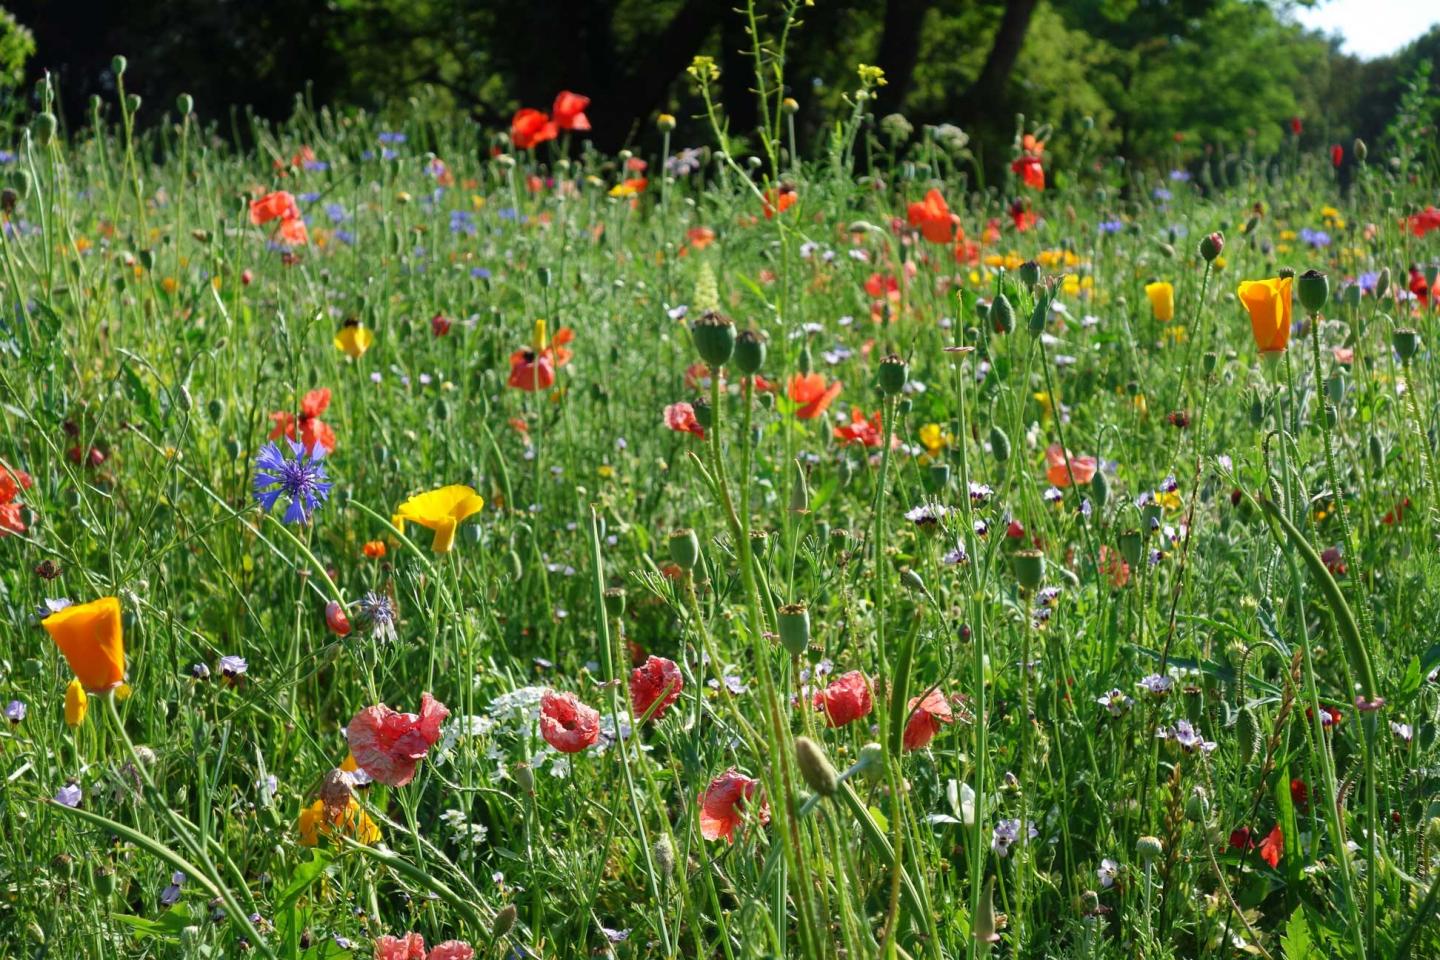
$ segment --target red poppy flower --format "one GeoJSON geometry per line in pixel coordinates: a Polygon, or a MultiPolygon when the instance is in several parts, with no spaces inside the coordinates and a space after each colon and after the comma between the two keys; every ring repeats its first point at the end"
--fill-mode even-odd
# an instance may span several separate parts
{"type": "Polygon", "coordinates": [[[22,512],[23,504],[16,502],[0,503],[0,538],[13,534],[23,534],[28,529],[24,522],[22,512]]]}
{"type": "Polygon", "coordinates": [[[451,940],[439,944],[430,951],[426,960],[473,960],[475,952],[471,946],[463,941],[451,940]]]}
{"type": "Polygon", "coordinates": [[[877,410],[868,420],[860,407],[851,407],[850,412],[851,423],[837,425],[834,429],[834,436],[844,446],[860,443],[867,447],[879,447],[883,444],[882,413],[877,410]]]}
{"type": "MultiPolygon", "coordinates": [[[[333,430],[320,419],[320,415],[327,409],[331,398],[331,391],[327,388],[319,388],[310,391],[303,397],[300,405],[299,428],[299,440],[312,455],[318,445],[328,454],[334,450],[337,442],[333,430]]],[[[275,424],[268,436],[272,441],[284,436],[296,441],[296,418],[289,410],[273,412],[270,417],[275,424]]]]}
{"type": "Polygon", "coordinates": [[[1037,190],[1043,190],[1045,186],[1045,175],[1040,157],[1032,154],[1026,153],[1012,163],[1011,168],[1014,173],[1018,174],[1026,185],[1037,190]]]}
{"type": "Polygon", "coordinates": [[[1130,567],[1118,551],[1106,545],[1101,545],[1099,553],[1099,571],[1108,578],[1112,587],[1119,589],[1124,587],[1128,582],[1130,574],[1130,567]]]}
{"type": "MultiPolygon", "coordinates": [[[[724,839],[733,843],[735,830],[743,821],[745,811],[759,784],[758,780],[747,777],[732,768],[714,779],[699,799],[701,808],[699,817],[702,836],[708,840],[724,839]]],[[[761,824],[768,824],[770,818],[768,804],[762,802],[755,814],[761,824]]]]}
{"type": "Polygon", "coordinates": [[[564,753],[579,753],[598,740],[600,715],[596,710],[586,705],[572,694],[548,691],[542,696],[540,710],[540,728],[542,736],[552,747],[564,753]]]}
{"type": "Polygon", "coordinates": [[[952,214],[942,194],[938,189],[932,188],[926,195],[923,201],[909,203],[907,210],[907,220],[910,226],[919,228],[922,235],[929,242],[943,244],[949,243],[954,239],[958,217],[952,214]]]}
{"type": "Polygon", "coordinates": [[[590,102],[590,98],[570,91],[562,91],[556,96],[552,109],[553,123],[560,130],[587,131],[591,129],[590,123],[584,112],[590,102]]]}
{"type": "Polygon", "coordinates": [[[690,228],[687,232],[687,239],[691,247],[697,251],[706,249],[715,239],[716,235],[713,229],[703,226],[690,228]]]}
{"type": "Polygon", "coordinates": [[[1394,525],[1403,521],[1405,514],[1411,506],[1412,502],[1410,498],[1406,497],[1391,510],[1386,513],[1382,518],[1382,522],[1386,525],[1394,525]]]}
{"type": "Polygon", "coordinates": [[[1298,117],[1292,117],[1290,121],[1290,128],[1293,135],[1298,136],[1303,132],[1303,125],[1301,119],[1298,117]]]}
{"type": "Polygon", "coordinates": [[[1028,204],[1022,200],[1016,200],[1010,205],[1009,210],[1012,221],[1017,231],[1023,233],[1034,227],[1038,222],[1038,216],[1028,208],[1028,204]]]}
{"type": "Polygon", "coordinates": [[[1330,152],[1332,165],[1338,169],[1342,164],[1344,157],[1344,151],[1342,145],[1331,145],[1330,152]]]}
{"type": "Polygon", "coordinates": [[[778,212],[783,213],[792,207],[798,200],[798,194],[793,185],[782,183],[778,190],[772,189],[766,191],[762,205],[763,212],[766,219],[772,219],[778,207],[778,212]]]}
{"type": "Polygon", "coordinates": [[[816,691],[813,697],[814,706],[825,714],[827,725],[831,727],[841,727],[870,714],[873,704],[870,686],[864,674],[859,671],[849,671],[831,682],[825,689],[816,691]]]}
{"type": "MultiPolygon", "coordinates": [[[[1321,722],[1322,728],[1327,728],[1339,725],[1343,720],[1343,713],[1339,708],[1328,705],[1322,705],[1320,709],[1321,711],[1321,722]]],[[[1306,708],[1306,718],[1313,721],[1314,715],[1314,711],[1310,708],[1306,708]]]]}
{"type": "Polygon", "coordinates": [[[1303,809],[1308,806],[1309,792],[1307,783],[1301,778],[1293,778],[1290,783],[1290,792],[1293,805],[1298,808],[1303,809]]]}
{"type": "Polygon", "coordinates": [[[29,474],[22,470],[15,469],[4,462],[0,460],[0,504],[11,503],[21,490],[30,489],[33,485],[33,480],[29,474]]]}
{"type": "Polygon", "coordinates": [[[669,659],[652,655],[647,658],[643,664],[633,670],[630,677],[630,690],[633,712],[636,717],[642,717],[653,708],[652,719],[660,720],[666,711],[678,698],[684,686],[682,674],[677,664],[669,659]]]}
{"type": "MultiPolygon", "coordinates": [[[[1430,204],[1424,210],[1408,216],[1403,222],[1415,237],[1421,237],[1440,227],[1440,210],[1430,204]]],[[[1417,272],[1412,269],[1412,284],[1413,282],[1413,274],[1417,272]]]]}
{"type": "Polygon", "coordinates": [[[679,402],[665,406],[664,415],[665,425],[673,431],[692,434],[703,440],[705,436],[705,430],[700,425],[696,417],[693,405],[687,402],[679,402]]]}
{"type": "Polygon", "coordinates": [[[430,323],[433,335],[438,338],[447,335],[450,330],[453,322],[442,314],[438,313],[431,318],[430,323]]]}
{"type": "Polygon", "coordinates": [[[326,623],[331,632],[340,637],[346,637],[351,631],[351,626],[343,606],[337,601],[332,600],[327,603],[325,610],[326,623]]]}
{"type": "Polygon", "coordinates": [[[381,936],[374,942],[374,960],[426,960],[426,950],[422,934],[411,932],[399,938],[388,935],[381,936]]]}
{"type": "Polygon", "coordinates": [[[288,246],[303,246],[308,244],[308,230],[304,220],[298,217],[281,219],[277,234],[279,240],[288,246]]]}
{"type": "Polygon", "coordinates": [[[892,274],[881,274],[877,272],[870,275],[864,283],[865,293],[874,298],[886,297],[897,302],[900,298],[899,280],[892,274]]]}
{"type": "Polygon", "coordinates": [[[790,399],[802,405],[794,412],[797,419],[806,420],[815,419],[826,411],[842,389],[842,383],[837,380],[827,386],[823,375],[819,373],[793,374],[789,382],[788,391],[790,399]]]}
{"type": "Polygon", "coordinates": [[[508,385],[515,388],[533,392],[548,389],[555,383],[555,368],[565,365],[572,356],[572,352],[563,346],[573,340],[573,331],[569,328],[561,328],[549,342],[537,349],[534,345],[515,351],[510,357],[511,369],[508,385]]]}
{"type": "Polygon", "coordinates": [[[1338,577],[1344,575],[1347,570],[1340,548],[1336,546],[1332,546],[1325,549],[1321,555],[1322,561],[1331,574],[1338,577]]]}
{"type": "Polygon", "coordinates": [[[360,767],[375,780],[390,786],[404,786],[413,779],[418,762],[439,739],[441,725],[449,715],[449,710],[427,692],[422,694],[420,714],[400,713],[383,704],[365,708],[354,716],[347,727],[347,738],[351,753],[360,767]]]}
{"type": "Polygon", "coordinates": [[[1070,486],[1072,474],[1075,484],[1081,485],[1090,483],[1098,467],[1098,461],[1092,456],[1073,456],[1058,444],[1052,444],[1046,449],[1047,479],[1052,485],[1062,488],[1070,486]]]}
{"type": "Polygon", "coordinates": [[[555,139],[558,134],[558,126],[548,115],[541,111],[530,108],[522,108],[512,117],[511,136],[513,145],[518,149],[530,149],[543,142],[555,139]]]}
{"type": "Polygon", "coordinates": [[[1254,849],[1255,844],[1249,827],[1242,827],[1232,830],[1229,836],[1229,850],[1244,851],[1254,849]]]}
{"type": "Polygon", "coordinates": [[[954,717],[949,701],[939,690],[932,690],[923,698],[911,698],[908,707],[910,715],[905,727],[902,740],[903,748],[908,751],[921,749],[928,745],[941,730],[943,725],[953,723],[954,717]]]}
{"type": "Polygon", "coordinates": [[[1259,843],[1259,851],[1261,858],[1273,868],[1277,867],[1284,851],[1284,835],[1278,822],[1266,837],[1259,843]]]}
{"type": "Polygon", "coordinates": [[[250,219],[254,225],[263,225],[275,220],[287,220],[299,218],[300,212],[294,196],[286,191],[276,191],[264,196],[250,204],[250,219]]]}

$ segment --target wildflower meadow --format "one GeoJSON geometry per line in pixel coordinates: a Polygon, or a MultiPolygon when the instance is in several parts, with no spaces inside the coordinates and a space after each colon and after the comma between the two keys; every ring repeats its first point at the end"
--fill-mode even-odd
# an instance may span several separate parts
{"type": "Polygon", "coordinates": [[[1058,154],[1044,117],[1017,117],[1012,139],[980,150],[961,128],[873,115],[885,72],[859,64],[816,149],[797,150],[794,118],[811,107],[782,81],[785,20],[772,22],[754,57],[759,136],[732,139],[717,61],[698,56],[685,74],[705,135],[680,142],[672,115],[636,117],[657,147],[601,154],[588,141],[585,90],[522,107],[508,127],[303,105],[285,124],[243,118],[244,138],[197,120],[191,100],[151,105],[118,86],[86,116],[56,116],[50,82],[0,158],[0,955],[32,958],[894,958],[1439,958],[1440,488],[1440,168],[1431,137],[1313,148],[1288,116],[1279,149],[1177,147],[1145,164],[1122,164],[1078,140],[1058,154]]]}

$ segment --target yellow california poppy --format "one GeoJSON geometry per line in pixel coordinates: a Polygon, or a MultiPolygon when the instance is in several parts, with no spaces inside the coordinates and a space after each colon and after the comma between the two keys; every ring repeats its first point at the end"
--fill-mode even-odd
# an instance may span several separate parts
{"type": "Polygon", "coordinates": [[[1174,318],[1174,288],[1172,284],[1166,281],[1158,281],[1145,285],[1145,292],[1150,302],[1154,318],[1161,323],[1168,323],[1174,318]]]}
{"type": "Polygon", "coordinates": [[[372,345],[374,337],[373,331],[359,323],[347,323],[336,335],[333,342],[335,347],[354,359],[361,357],[372,345]]]}
{"type": "Polygon", "coordinates": [[[1283,352],[1287,348],[1292,324],[1292,277],[1241,282],[1237,290],[1239,299],[1249,312],[1255,341],[1262,354],[1283,352]]]}
{"type": "Polygon", "coordinates": [[[71,680],[67,687],[65,701],[65,719],[68,726],[72,728],[80,726],[85,720],[88,710],[88,697],[82,684],[78,678],[71,680]]]}
{"type": "Polygon", "coordinates": [[[110,596],[87,603],[68,606],[44,619],[42,625],[52,637],[68,662],[75,676],[87,691],[98,692],[107,691],[122,684],[124,677],[124,650],[120,603],[117,597],[110,596]]]}
{"type": "Polygon", "coordinates": [[[457,525],[481,509],[485,501],[469,486],[456,484],[443,487],[411,498],[400,505],[392,519],[396,527],[403,531],[405,521],[413,522],[434,531],[432,550],[438,553],[446,553],[452,548],[457,525]]]}
{"type": "Polygon", "coordinates": [[[348,836],[364,845],[372,845],[380,840],[380,830],[364,811],[352,796],[343,812],[327,817],[323,801],[317,799],[300,813],[297,824],[302,846],[312,847],[318,844],[321,835],[330,836],[340,833],[348,836]]]}

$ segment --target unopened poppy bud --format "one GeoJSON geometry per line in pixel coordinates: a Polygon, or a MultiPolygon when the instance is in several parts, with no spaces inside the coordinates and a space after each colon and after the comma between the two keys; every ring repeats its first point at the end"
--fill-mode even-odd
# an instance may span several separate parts
{"type": "Polygon", "coordinates": [[[950,479],[951,472],[949,463],[938,462],[930,464],[928,470],[923,476],[924,483],[928,491],[933,494],[938,493],[948,486],[950,479]]]}
{"type": "Polygon", "coordinates": [[[651,855],[655,864],[660,870],[662,875],[668,880],[672,875],[675,867],[675,854],[674,847],[668,834],[661,834],[652,846],[651,855]]]}
{"type": "Polygon", "coordinates": [[[517,785],[524,794],[532,794],[534,790],[534,776],[532,767],[528,763],[522,762],[516,764],[513,768],[513,777],[517,785]]]}
{"type": "Polygon", "coordinates": [[[908,378],[908,366],[902,358],[893,353],[884,357],[880,363],[877,378],[877,382],[881,392],[889,396],[894,396],[902,391],[908,378]]]}
{"type": "Polygon", "coordinates": [[[1051,302],[1049,296],[1041,296],[1036,302],[1032,310],[1028,324],[1028,332],[1033,337],[1038,337],[1043,334],[1050,310],[1051,302]]]}
{"type": "Polygon", "coordinates": [[[34,138],[37,144],[43,147],[50,145],[54,138],[57,128],[57,120],[53,113],[46,111],[36,115],[32,128],[34,138]]]}
{"type": "Polygon", "coordinates": [[[704,429],[708,429],[713,425],[714,411],[710,404],[708,397],[699,396],[691,404],[697,424],[704,429]]]}
{"type": "Polygon", "coordinates": [[[1173,259],[1176,254],[1175,248],[1172,244],[1165,242],[1158,242],[1157,247],[1163,256],[1169,259],[1173,259]]]}
{"type": "Polygon", "coordinates": [[[813,357],[808,342],[802,348],[797,359],[797,369],[803,375],[808,375],[813,370],[813,357]]]}
{"type": "Polygon", "coordinates": [[[734,352],[736,343],[736,331],[732,320],[717,311],[710,310],[704,313],[693,323],[691,329],[693,341],[702,360],[711,367],[712,376],[718,375],[719,368],[729,363],[734,352]]]}
{"type": "Polygon", "coordinates": [[[974,919],[972,934],[978,943],[993,944],[1000,940],[993,903],[994,876],[986,878],[985,886],[979,900],[979,908],[974,919]]]}
{"type": "Polygon", "coordinates": [[[1096,507],[1103,509],[1108,501],[1109,491],[1109,482],[1103,470],[1097,470],[1091,478],[1090,485],[1091,497],[1096,507]]]}
{"type": "Polygon", "coordinates": [[[801,736],[794,739],[798,766],[805,781],[809,787],[822,797],[831,797],[838,791],[839,785],[838,773],[826,755],[822,747],[809,737],[801,736]]]}
{"type": "Polygon", "coordinates": [[[627,593],[623,587],[612,587],[606,589],[603,595],[607,613],[613,618],[618,618],[624,615],[627,602],[627,593]]]}
{"type": "Polygon", "coordinates": [[[807,650],[810,642],[810,622],[807,605],[802,602],[783,605],[776,613],[781,644],[793,655],[800,656],[807,650]]]}
{"type": "Polygon", "coordinates": [[[1152,836],[1142,836],[1137,842],[1137,854],[1143,863],[1148,864],[1152,863],[1162,855],[1164,850],[1163,842],[1159,838],[1152,836]]]}
{"type": "Polygon", "coordinates": [[[1011,445],[1008,436],[1002,428],[998,426],[991,427],[989,438],[992,455],[997,463],[1004,463],[1011,457],[1011,445]]]}
{"type": "Polygon", "coordinates": [[[923,592],[925,589],[925,584],[920,574],[913,569],[907,566],[900,571],[902,585],[918,592],[923,592]]]}
{"type": "Polygon", "coordinates": [[[1039,283],[1040,275],[1040,266],[1035,260],[1026,260],[1019,268],[1019,274],[1021,281],[1025,288],[1032,288],[1039,283]]]}
{"type": "Polygon", "coordinates": [[[1392,333],[1392,347],[1402,361],[1409,361],[1418,351],[1420,337],[1416,330],[1409,328],[1399,328],[1392,333]]]}
{"type": "Polygon", "coordinates": [[[123,77],[127,69],[128,61],[124,55],[116,55],[112,57],[111,70],[113,74],[117,79],[123,77]]]}
{"type": "Polygon", "coordinates": [[[1085,890],[1079,896],[1079,909],[1082,915],[1089,917],[1097,915],[1100,909],[1100,902],[1098,893],[1093,890],[1085,890]]]}
{"type": "Polygon", "coordinates": [[[132,115],[137,114],[142,104],[142,98],[137,94],[127,94],[125,102],[127,112],[132,115]]]}
{"type": "Polygon", "coordinates": [[[1375,286],[1375,298],[1380,299],[1385,297],[1389,291],[1392,278],[1389,266],[1382,268],[1377,278],[1375,286]]]}
{"type": "Polygon", "coordinates": [[[504,905],[496,914],[492,926],[492,939],[497,941],[506,936],[514,927],[518,912],[516,907],[513,903],[504,905]]]}
{"type": "Polygon", "coordinates": [[[700,546],[696,532],[690,528],[680,528],[671,533],[669,539],[669,550],[672,561],[683,570],[692,570],[699,560],[700,546]]]}
{"type": "Polygon", "coordinates": [[[1313,315],[1317,313],[1325,307],[1329,294],[1328,277],[1323,272],[1311,269],[1300,275],[1296,283],[1296,287],[1300,301],[1307,311],[1313,315]]]}
{"type": "Polygon", "coordinates": [[[885,754],[883,746],[877,742],[871,742],[864,745],[861,749],[858,762],[856,766],[867,780],[873,781],[879,777],[884,766],[885,754]]]}
{"type": "Polygon", "coordinates": [[[748,329],[739,333],[734,346],[733,367],[744,376],[752,376],[763,366],[766,355],[766,342],[762,333],[748,329]]]}
{"type": "Polygon", "coordinates": [[[1199,254],[1207,263],[1212,262],[1223,252],[1225,240],[1222,232],[1217,231],[1204,236],[1199,244],[1199,254]]]}
{"type": "Polygon", "coordinates": [[[793,460],[792,464],[794,469],[790,492],[790,501],[789,508],[792,513],[802,515],[809,513],[809,493],[806,473],[799,460],[793,460]]]}
{"type": "Polygon", "coordinates": [[[343,606],[338,601],[332,600],[327,603],[325,610],[326,623],[331,632],[340,637],[348,636],[352,628],[343,606]]]}
{"type": "Polygon", "coordinates": [[[187,93],[182,93],[177,96],[176,103],[177,110],[181,117],[187,117],[194,111],[194,101],[192,96],[187,93]]]}
{"type": "Polygon", "coordinates": [[[668,133],[672,131],[676,128],[676,117],[667,113],[661,113],[656,120],[656,126],[659,131],[663,133],[668,133]]]}
{"type": "Polygon", "coordinates": [[[1385,452],[1383,443],[1378,434],[1371,433],[1368,439],[1368,452],[1375,469],[1379,470],[1383,468],[1385,461],[1385,452]]]}
{"type": "Polygon", "coordinates": [[[995,297],[988,310],[988,317],[996,333],[1007,334],[1013,331],[1015,324],[1015,314],[1014,307],[1003,292],[995,297]]]}
{"type": "Polygon", "coordinates": [[[1367,159],[1368,153],[1368,148],[1364,140],[1358,137],[1353,141],[1352,148],[1352,152],[1356,161],[1363,163],[1367,159]]]}
{"type": "Polygon", "coordinates": [[[1208,817],[1209,809],[1208,798],[1203,788],[1196,786],[1187,799],[1185,807],[1185,816],[1191,821],[1197,823],[1205,823],[1208,817]]]}
{"type": "Polygon", "coordinates": [[[1044,568],[1044,556],[1042,551],[1034,549],[1018,550],[1011,554],[1011,564],[1014,574],[1022,589],[1028,592],[1036,589],[1043,582],[1044,568]]]}

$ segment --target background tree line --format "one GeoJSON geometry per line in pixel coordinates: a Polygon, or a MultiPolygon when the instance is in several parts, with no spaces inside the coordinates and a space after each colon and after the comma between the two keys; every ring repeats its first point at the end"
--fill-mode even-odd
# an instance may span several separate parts
{"type": "MultiPolygon", "coordinates": [[[[153,118],[181,91],[193,93],[200,115],[223,121],[232,105],[246,105],[268,119],[288,116],[302,91],[316,103],[401,111],[459,111],[487,124],[504,125],[519,104],[547,108],[556,90],[571,89],[591,96],[592,139],[606,151],[653,136],[650,118],[662,110],[681,118],[676,143],[687,143],[685,123],[698,107],[682,74],[695,53],[713,54],[722,67],[723,104],[738,137],[757,120],[747,22],[732,0],[176,0],[15,0],[0,23],[0,77],[16,105],[44,70],[59,75],[65,114],[74,123],[93,94],[113,96],[112,55],[128,55],[127,89],[144,97],[153,118]]],[[[1440,59],[1440,27],[1393,56],[1366,62],[1339,52],[1338,43],[1286,21],[1277,0],[820,0],[804,16],[786,51],[785,73],[802,110],[801,141],[811,140],[853,84],[856,62],[881,65],[889,79],[875,113],[903,112],[912,124],[952,122],[965,128],[981,151],[1006,152],[1018,112],[1053,126],[1053,148],[1162,162],[1204,147],[1277,149],[1300,117],[1305,141],[1347,144],[1356,135],[1378,144],[1418,68],[1440,59]]],[[[1411,121],[1433,131],[1436,110],[1428,76],[1417,95],[1423,104],[1411,121]]],[[[762,33],[780,18],[779,0],[756,0],[762,33]]]]}

